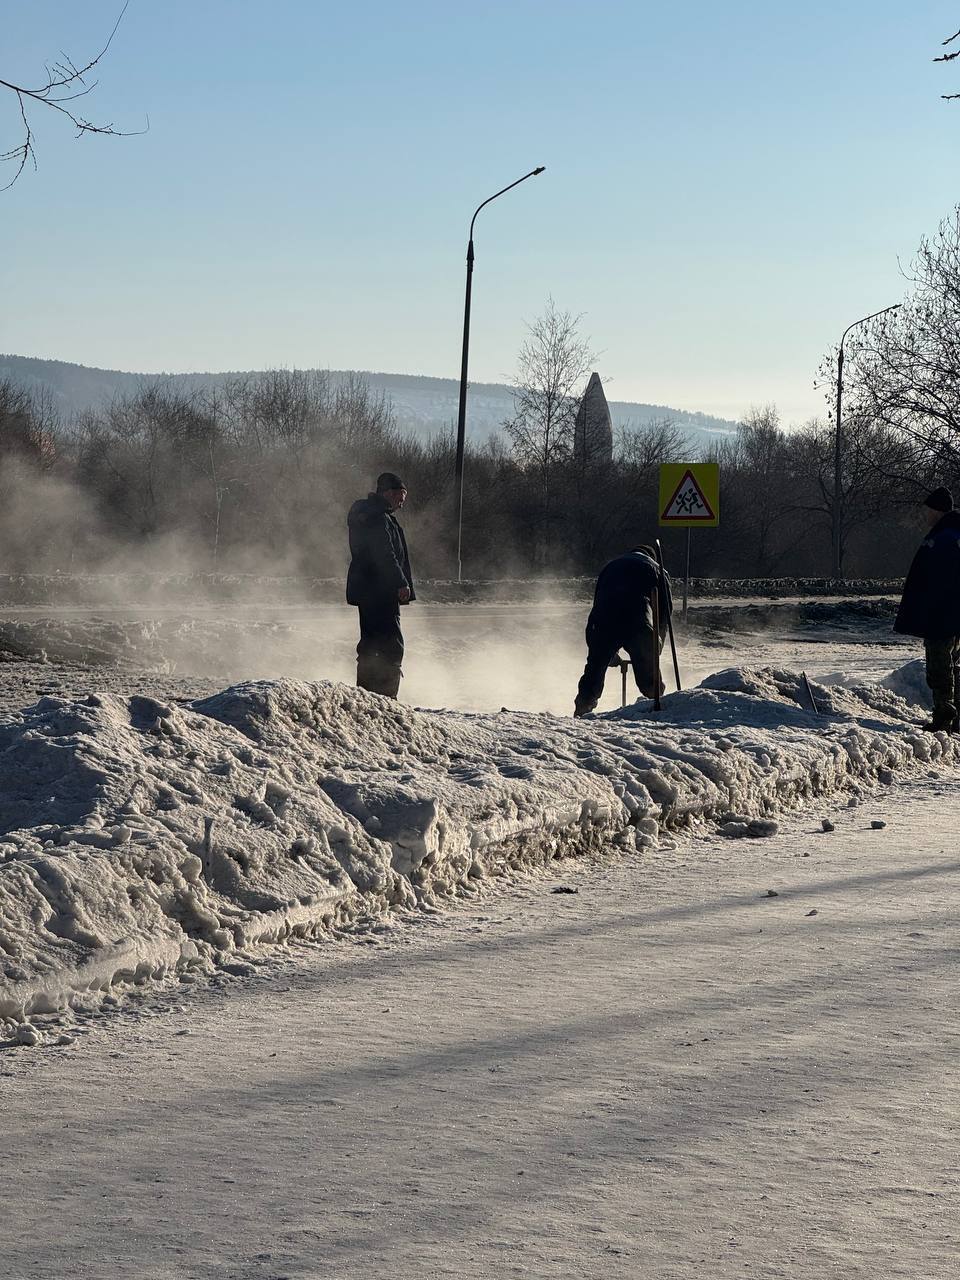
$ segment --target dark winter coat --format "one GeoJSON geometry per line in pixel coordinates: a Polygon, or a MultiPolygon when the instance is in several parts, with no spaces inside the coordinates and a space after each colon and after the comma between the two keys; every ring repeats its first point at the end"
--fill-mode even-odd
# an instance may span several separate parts
{"type": "Polygon", "coordinates": [[[945,513],[920,545],[907,576],[894,628],[896,632],[934,640],[960,636],[960,512],[954,510],[945,513]]]}
{"type": "Polygon", "coordinates": [[[646,614],[646,603],[655,585],[659,587],[659,615],[661,640],[665,635],[672,610],[672,592],[669,578],[665,572],[661,574],[656,560],[642,552],[630,551],[608,562],[598,576],[590,619],[591,624],[604,628],[642,624],[646,614]]]}
{"type": "Polygon", "coordinates": [[[372,492],[367,498],[356,501],[350,509],[347,520],[351,557],[346,586],[346,596],[348,604],[368,607],[398,601],[398,591],[409,588],[411,600],[415,599],[410,561],[404,532],[382,496],[372,492]]]}

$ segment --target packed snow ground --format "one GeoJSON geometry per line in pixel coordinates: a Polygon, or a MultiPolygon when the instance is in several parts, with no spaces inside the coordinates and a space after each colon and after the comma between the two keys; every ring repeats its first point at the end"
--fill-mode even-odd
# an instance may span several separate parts
{"type": "MultiPolygon", "coordinates": [[[[855,801],[873,787],[951,766],[960,758],[960,741],[916,728],[917,708],[883,685],[813,686],[821,716],[810,711],[807,689],[794,671],[731,668],[666,699],[658,717],[646,702],[586,722],[533,713],[472,714],[418,711],[344,685],[282,681],[246,683],[183,706],[104,692],[74,699],[47,696],[0,721],[0,1014],[8,1043],[32,1044],[68,1032],[77,1009],[148,982],[180,979],[240,962],[260,945],[365,926],[399,912],[431,910],[494,877],[528,872],[565,857],[648,849],[679,832],[714,829],[730,837],[769,834],[780,812],[819,797],[855,801]]],[[[889,683],[909,691],[909,672],[889,683]]]]}
{"type": "Polygon", "coordinates": [[[359,934],[366,947],[301,943],[262,953],[250,978],[222,972],[192,988],[126,1002],[109,1018],[85,1018],[82,1042],[0,1056],[3,1158],[0,1164],[0,1278],[8,1280],[483,1280],[525,1276],[535,1280],[825,1280],[954,1280],[958,1252],[960,1083],[956,1006],[960,806],[955,779],[883,788],[847,809],[840,794],[785,819],[777,836],[733,845],[716,835],[610,860],[579,860],[406,927],[359,934]]]}

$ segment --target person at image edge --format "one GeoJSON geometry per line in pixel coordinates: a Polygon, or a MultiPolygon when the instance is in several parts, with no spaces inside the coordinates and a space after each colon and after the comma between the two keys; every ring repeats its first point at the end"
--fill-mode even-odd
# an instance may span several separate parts
{"type": "Polygon", "coordinates": [[[955,510],[952,495],[948,489],[940,487],[929,494],[923,505],[923,514],[929,531],[917,551],[906,578],[894,630],[903,634],[920,637],[924,640],[927,681],[933,696],[933,716],[923,727],[932,730],[960,731],[960,512],[955,510]]]}

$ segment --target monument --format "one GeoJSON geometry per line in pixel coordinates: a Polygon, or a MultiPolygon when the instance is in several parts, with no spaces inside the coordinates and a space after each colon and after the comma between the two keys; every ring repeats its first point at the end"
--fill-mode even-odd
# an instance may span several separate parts
{"type": "Polygon", "coordinates": [[[574,461],[585,467],[589,467],[611,462],[613,455],[613,437],[612,422],[608,405],[599,375],[594,371],[590,377],[576,414],[574,429],[574,461]]]}

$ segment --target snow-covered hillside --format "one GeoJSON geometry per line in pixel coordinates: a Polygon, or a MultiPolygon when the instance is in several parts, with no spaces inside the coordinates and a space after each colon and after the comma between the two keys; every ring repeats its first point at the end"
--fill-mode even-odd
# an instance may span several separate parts
{"type": "MultiPolygon", "coordinates": [[[[66,418],[80,412],[104,410],[117,396],[134,395],[145,383],[158,382],[187,393],[221,387],[228,379],[257,377],[257,371],[147,374],[124,372],[11,354],[0,354],[0,378],[8,378],[16,385],[48,395],[66,418]]],[[[349,370],[328,371],[333,385],[359,378],[376,394],[384,396],[392,406],[399,427],[425,437],[452,431],[457,416],[459,383],[455,378],[349,370]]],[[[655,404],[613,401],[609,405],[615,424],[642,426],[665,420],[676,423],[693,443],[709,443],[733,435],[737,423],[697,411],[655,404]]],[[[496,433],[515,412],[512,389],[503,383],[470,383],[469,419],[472,438],[485,439],[496,433]]]]}

